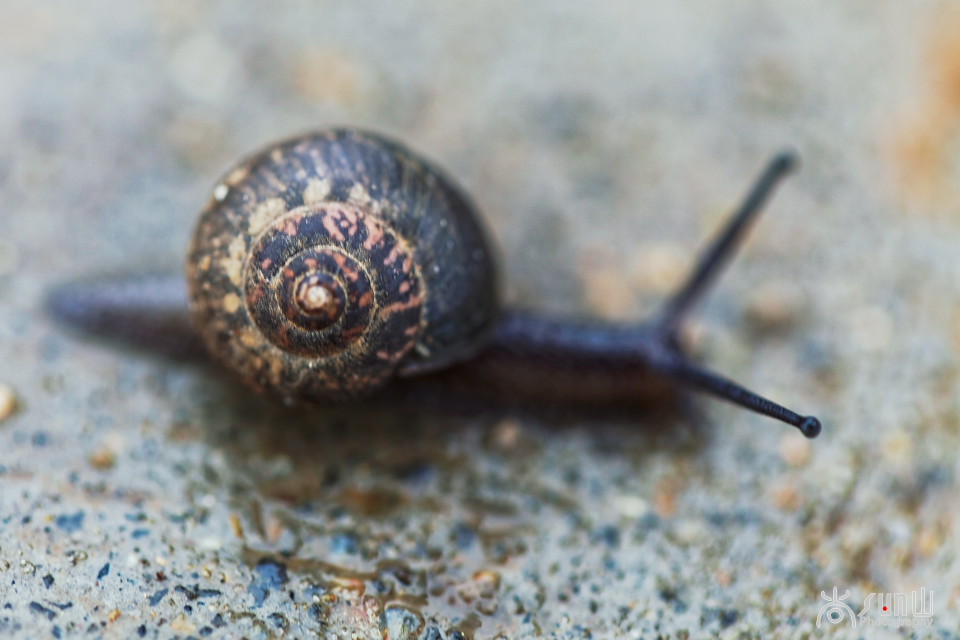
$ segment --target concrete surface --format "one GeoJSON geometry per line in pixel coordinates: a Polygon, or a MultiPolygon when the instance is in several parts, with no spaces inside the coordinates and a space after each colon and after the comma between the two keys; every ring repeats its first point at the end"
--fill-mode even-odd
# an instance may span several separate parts
{"type": "Polygon", "coordinates": [[[414,3],[44,2],[5,0],[0,11],[0,380],[17,398],[0,425],[0,636],[13,637],[672,638],[960,637],[960,493],[958,489],[960,296],[960,8],[946,2],[692,2],[414,3]],[[448,418],[291,411],[250,396],[212,371],[82,339],[51,324],[40,312],[44,290],[77,274],[180,267],[193,218],[218,176],[237,156],[276,138],[329,123],[356,124],[396,135],[448,168],[475,197],[503,251],[507,297],[554,312],[634,319],[652,310],[773,150],[791,144],[804,156],[804,170],[782,192],[709,302],[691,336],[712,366],[825,421],[825,434],[810,444],[768,420],[707,401],[695,429],[641,418],[632,427],[590,422],[563,428],[535,421],[455,421],[448,418]],[[933,590],[931,628],[816,627],[817,614],[836,585],[857,611],[869,594],[933,590]]]}

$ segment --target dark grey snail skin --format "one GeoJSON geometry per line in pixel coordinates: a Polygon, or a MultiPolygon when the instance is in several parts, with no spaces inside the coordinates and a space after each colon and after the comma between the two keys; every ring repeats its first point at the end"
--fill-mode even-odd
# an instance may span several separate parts
{"type": "Polygon", "coordinates": [[[734,253],[778,182],[796,165],[793,154],[780,154],[769,164],[737,212],[705,252],[685,284],[650,321],[629,324],[568,320],[500,307],[493,253],[474,207],[447,176],[404,146],[375,134],[349,129],[332,129],[275,144],[241,162],[222,179],[198,222],[189,256],[187,285],[178,276],[134,276],[67,285],[50,294],[47,305],[54,318],[85,331],[157,347],[182,356],[206,352],[235,371],[247,385],[296,401],[327,403],[369,398],[399,404],[531,407],[630,413],[659,404],[674,404],[682,387],[699,390],[792,425],[812,439],[822,430],[818,419],[793,412],[689,361],[678,339],[683,320],[734,253]]]}

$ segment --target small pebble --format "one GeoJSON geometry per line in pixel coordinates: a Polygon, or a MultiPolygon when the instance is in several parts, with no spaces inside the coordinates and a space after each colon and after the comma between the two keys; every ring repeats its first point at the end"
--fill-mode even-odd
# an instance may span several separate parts
{"type": "Polygon", "coordinates": [[[632,287],[639,290],[663,294],[671,293],[678,287],[691,264],[690,251],[675,243],[658,242],[640,246],[633,254],[627,266],[627,279],[632,287]]]}
{"type": "Polygon", "coordinates": [[[296,62],[296,89],[302,96],[312,102],[334,103],[346,106],[357,106],[376,89],[376,75],[358,59],[352,58],[345,54],[343,48],[312,48],[304,51],[296,62]]]}
{"type": "Polygon", "coordinates": [[[507,451],[514,449],[517,445],[520,439],[521,431],[521,424],[515,419],[505,419],[496,425],[493,431],[493,443],[498,450],[507,451]]]}
{"type": "Polygon", "coordinates": [[[383,615],[384,622],[386,627],[384,636],[394,640],[413,640],[418,637],[424,625],[423,619],[421,615],[414,611],[405,607],[393,605],[386,608],[383,615]]]}
{"type": "Polygon", "coordinates": [[[941,532],[935,527],[929,527],[922,530],[918,536],[915,546],[921,557],[928,558],[934,555],[942,546],[944,542],[941,532]]]}
{"type": "Polygon", "coordinates": [[[615,509],[621,516],[632,519],[643,517],[649,513],[651,509],[647,500],[640,496],[636,495],[621,495],[613,498],[613,505],[615,509]]]}
{"type": "Polygon", "coordinates": [[[198,548],[210,551],[216,551],[222,548],[223,544],[222,540],[218,537],[214,536],[207,536],[199,539],[197,543],[198,548]]]}
{"type": "Polygon", "coordinates": [[[95,469],[102,471],[109,470],[115,466],[116,458],[112,451],[104,449],[91,455],[89,459],[90,465],[95,469]]]}
{"type": "Polygon", "coordinates": [[[287,569],[284,564],[268,559],[263,559],[254,569],[254,575],[247,592],[253,597],[255,608],[263,605],[270,593],[270,589],[282,589],[288,579],[287,569]]]}
{"type": "Polygon", "coordinates": [[[242,523],[238,515],[234,514],[230,514],[229,519],[230,524],[233,532],[235,536],[239,539],[244,539],[244,531],[242,523]]]}
{"type": "Polygon", "coordinates": [[[149,598],[149,603],[151,607],[156,607],[167,594],[168,594],[169,590],[165,588],[157,591],[149,598]]]}
{"type": "Polygon", "coordinates": [[[679,483],[674,479],[667,479],[661,481],[656,485],[654,496],[654,511],[661,517],[668,517],[674,515],[677,510],[677,500],[680,489],[679,483]]]}
{"type": "Polygon", "coordinates": [[[171,630],[186,634],[191,634],[197,631],[197,626],[183,615],[182,614],[171,621],[169,627],[171,630]]]}
{"type": "Polygon", "coordinates": [[[495,596],[500,587],[500,575],[496,572],[488,570],[482,570],[477,572],[472,576],[477,588],[480,597],[485,598],[491,598],[495,596]]]}
{"type": "Polygon", "coordinates": [[[610,264],[597,264],[593,265],[585,265],[581,272],[584,300],[591,314],[610,320],[624,320],[629,316],[635,296],[633,290],[616,265],[610,264]]]}
{"type": "Polygon", "coordinates": [[[53,620],[57,615],[57,613],[51,609],[42,605],[35,601],[29,602],[29,608],[32,612],[47,618],[49,620],[53,620]]]}
{"type": "Polygon", "coordinates": [[[677,541],[683,544],[689,545],[694,544],[703,539],[706,535],[706,531],[701,521],[693,519],[687,518],[678,523],[674,530],[677,541]]]}
{"type": "Polygon", "coordinates": [[[56,526],[67,533],[74,533],[80,530],[83,526],[85,515],[84,511],[79,511],[73,514],[62,514],[55,517],[54,522],[56,526]]]}
{"type": "Polygon", "coordinates": [[[763,283],[757,286],[748,296],[745,307],[745,315],[750,327],[758,333],[771,333],[784,331],[795,325],[801,317],[806,306],[807,302],[802,290],[792,282],[782,280],[763,283]]]}
{"type": "Polygon", "coordinates": [[[871,548],[876,542],[876,531],[874,525],[868,521],[860,520],[854,520],[840,530],[840,536],[841,548],[849,557],[863,552],[871,548]]]}
{"type": "Polygon", "coordinates": [[[783,482],[774,486],[771,491],[773,503],[780,509],[787,511],[795,511],[800,507],[801,503],[800,495],[793,483],[783,482]]]}
{"type": "Polygon", "coordinates": [[[809,439],[798,433],[788,432],[781,437],[779,445],[779,453],[781,457],[786,463],[795,468],[805,466],[808,462],[811,456],[811,445],[809,439]]]}
{"type": "Polygon", "coordinates": [[[0,383],[0,421],[10,417],[17,411],[17,398],[13,389],[6,384],[0,383]]]}

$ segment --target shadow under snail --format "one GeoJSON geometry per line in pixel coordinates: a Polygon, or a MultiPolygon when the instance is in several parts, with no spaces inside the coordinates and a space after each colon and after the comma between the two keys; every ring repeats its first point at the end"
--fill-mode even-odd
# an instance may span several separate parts
{"type": "Polygon", "coordinates": [[[242,161],[225,175],[199,218],[189,252],[186,287],[179,276],[135,276],[64,285],[50,295],[47,306],[56,319],[93,333],[129,339],[182,352],[196,348],[198,336],[208,352],[251,386],[293,401],[336,402],[372,397],[418,405],[436,400],[554,406],[637,409],[677,398],[681,387],[697,389],[792,425],[812,439],[822,430],[817,418],[796,413],[688,360],[681,347],[678,333],[685,318],[728,261],[777,184],[796,163],[788,152],[774,158],[681,287],[650,320],[634,324],[559,319],[527,311],[501,308],[489,240],[471,203],[446,175],[404,146],[375,134],[353,129],[330,129],[274,144],[242,161]]]}

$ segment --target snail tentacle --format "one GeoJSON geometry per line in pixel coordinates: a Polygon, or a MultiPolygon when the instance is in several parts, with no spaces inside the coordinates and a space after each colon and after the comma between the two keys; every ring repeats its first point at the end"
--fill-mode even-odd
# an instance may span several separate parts
{"type": "Polygon", "coordinates": [[[775,189],[789,173],[799,165],[799,157],[793,151],[783,151],[773,158],[751,188],[739,207],[702,253],[686,281],[662,306],[655,323],[660,325],[665,332],[676,335],[682,323],[694,305],[702,298],[741,245],[751,224],[759,215],[775,189]]]}

